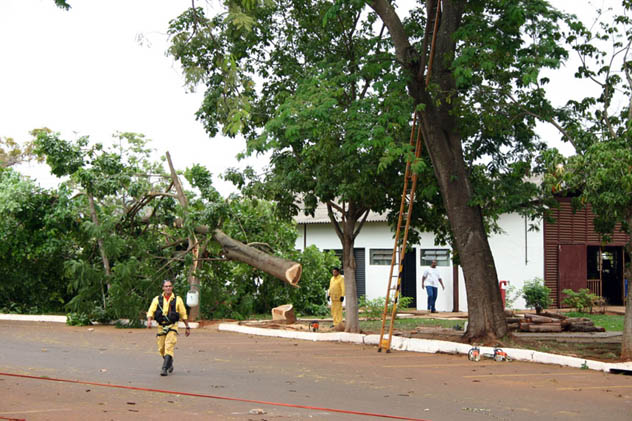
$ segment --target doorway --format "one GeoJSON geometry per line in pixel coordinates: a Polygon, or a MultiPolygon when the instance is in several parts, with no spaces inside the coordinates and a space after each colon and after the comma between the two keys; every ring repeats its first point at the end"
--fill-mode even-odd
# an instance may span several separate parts
{"type": "Polygon", "coordinates": [[[623,247],[617,246],[608,246],[604,247],[594,246],[587,246],[587,274],[589,280],[600,280],[600,287],[601,293],[594,288],[590,288],[593,293],[600,295],[606,299],[607,304],[616,306],[623,305],[623,294],[624,252],[623,247]]]}
{"type": "Polygon", "coordinates": [[[416,296],[417,294],[416,267],[416,249],[412,249],[411,251],[406,252],[403,263],[401,283],[401,297],[412,297],[412,302],[408,305],[412,308],[417,308],[416,296]]]}

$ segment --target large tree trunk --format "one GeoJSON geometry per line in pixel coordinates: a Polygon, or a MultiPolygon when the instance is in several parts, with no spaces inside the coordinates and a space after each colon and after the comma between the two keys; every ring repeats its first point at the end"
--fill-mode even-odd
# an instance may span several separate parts
{"type": "Polygon", "coordinates": [[[624,326],[622,344],[621,356],[622,360],[627,361],[632,361],[632,290],[632,285],[630,285],[632,270],[626,270],[626,274],[628,281],[628,291],[626,299],[625,313],[624,320],[624,326]]]}
{"type": "MultiPolygon", "coordinates": [[[[627,262],[624,272],[624,276],[628,281],[628,290],[626,298],[625,314],[624,319],[624,326],[622,342],[621,355],[622,360],[627,361],[632,361],[632,292],[631,294],[632,286],[632,262],[627,262]]],[[[632,256],[632,241],[628,241],[625,248],[629,256],[632,256]]],[[[628,226],[632,226],[632,217],[628,217],[627,220],[628,226]]]]}
{"type": "Polygon", "coordinates": [[[426,106],[421,113],[424,142],[430,156],[438,182],[465,277],[468,305],[468,328],[466,335],[469,339],[503,337],[507,331],[494,261],[488,242],[480,207],[470,205],[473,193],[461,145],[461,139],[449,96],[457,91],[451,68],[456,49],[454,34],[459,27],[466,2],[444,0],[436,39],[435,58],[430,80],[440,88],[429,94],[424,81],[435,20],[437,0],[426,0],[428,18],[422,54],[417,53],[411,45],[399,18],[390,4],[385,0],[372,0],[371,6],[381,18],[389,30],[396,49],[397,58],[412,75],[409,84],[409,93],[417,103],[426,106]]]}
{"type": "Polygon", "coordinates": [[[458,135],[450,130],[451,126],[437,127],[430,122],[434,119],[437,124],[436,116],[429,113],[421,114],[428,134],[426,145],[429,151],[455,240],[455,245],[465,277],[468,307],[468,328],[465,336],[472,338],[484,338],[492,334],[497,337],[505,336],[507,330],[495,265],[485,230],[480,207],[468,205],[473,195],[465,165],[458,135]]]}
{"type": "Polygon", "coordinates": [[[359,332],[359,317],[357,297],[357,287],[355,274],[356,268],[356,263],[354,253],[354,246],[353,231],[348,231],[345,227],[343,243],[343,261],[345,292],[345,331],[355,333],[359,332]]]}
{"type": "Polygon", "coordinates": [[[357,287],[355,274],[356,268],[356,263],[354,253],[354,247],[355,239],[361,230],[368,214],[368,210],[363,208],[359,208],[352,202],[340,206],[330,201],[327,202],[328,214],[343,248],[343,262],[345,290],[345,331],[355,333],[359,332],[359,319],[357,295],[357,287]],[[334,214],[334,208],[340,213],[341,221],[339,221],[334,214]]]}
{"type": "Polygon", "coordinates": [[[265,253],[255,248],[245,244],[228,236],[220,230],[217,229],[213,231],[213,238],[223,247],[224,256],[228,259],[245,263],[286,282],[292,286],[297,287],[302,273],[302,266],[298,263],[265,253]]]}

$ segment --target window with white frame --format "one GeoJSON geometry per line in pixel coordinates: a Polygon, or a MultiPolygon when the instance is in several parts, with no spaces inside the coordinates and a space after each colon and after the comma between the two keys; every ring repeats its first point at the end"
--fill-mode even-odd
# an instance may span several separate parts
{"type": "Polygon", "coordinates": [[[370,249],[370,265],[390,265],[392,258],[392,249],[370,249]]]}
{"type": "Polygon", "coordinates": [[[422,249],[420,254],[421,258],[421,266],[430,266],[433,260],[437,260],[437,266],[450,266],[450,249],[422,249]]]}

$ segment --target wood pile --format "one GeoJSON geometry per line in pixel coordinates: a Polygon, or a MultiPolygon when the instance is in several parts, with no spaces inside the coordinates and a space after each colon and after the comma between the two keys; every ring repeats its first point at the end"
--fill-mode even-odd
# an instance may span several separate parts
{"type": "Polygon", "coordinates": [[[604,332],[606,329],[594,325],[593,321],[587,318],[572,318],[556,313],[546,312],[539,315],[531,314],[527,314],[522,317],[518,317],[514,315],[507,317],[507,322],[509,330],[519,330],[525,332],[604,332]]]}

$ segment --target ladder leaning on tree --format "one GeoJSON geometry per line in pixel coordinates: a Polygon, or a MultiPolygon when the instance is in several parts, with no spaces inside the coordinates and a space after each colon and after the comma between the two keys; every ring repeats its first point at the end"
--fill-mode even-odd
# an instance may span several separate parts
{"type": "MultiPolygon", "coordinates": [[[[390,269],[379,340],[378,345],[378,353],[385,349],[388,354],[390,350],[397,309],[397,305],[401,291],[401,282],[403,267],[403,261],[405,256],[416,188],[418,176],[412,169],[413,160],[408,158],[404,178],[404,186],[401,200],[390,269]],[[389,319],[388,334],[385,335],[387,318],[389,319]],[[394,269],[397,262],[398,268],[397,275],[394,275],[394,269]],[[389,305],[392,300],[392,307],[389,312],[389,305]],[[398,278],[394,286],[393,278],[398,278]],[[405,227],[402,234],[402,225],[405,227]],[[402,222],[405,216],[405,223],[402,222]]],[[[421,118],[415,110],[410,138],[410,145],[415,145],[415,153],[414,162],[421,157],[421,144],[423,132],[421,125],[421,118]],[[417,129],[417,134],[415,137],[415,129],[417,129]]],[[[431,74],[436,38],[440,16],[441,0],[437,0],[432,39],[428,63],[428,69],[425,80],[426,87],[428,86],[431,74]]]]}
{"type": "MultiPolygon", "coordinates": [[[[403,261],[406,250],[415,193],[418,177],[416,173],[412,170],[412,160],[409,159],[406,166],[404,181],[404,187],[401,200],[394,245],[389,273],[388,286],[382,318],[382,322],[378,347],[378,353],[384,348],[389,353],[396,314],[398,301],[401,290],[401,278],[403,267],[403,261]],[[389,317],[390,312],[390,321],[388,329],[388,336],[385,338],[385,329],[387,317],[389,317]],[[398,272],[394,276],[394,269],[397,262],[398,268],[398,272]],[[393,302],[392,308],[389,313],[388,307],[391,301],[393,302]],[[402,225],[404,226],[403,235],[401,235],[402,231],[402,225]],[[394,278],[398,278],[396,282],[393,282],[394,278]],[[403,220],[405,216],[405,224],[403,220]]],[[[415,113],[410,139],[410,145],[415,145],[415,159],[419,159],[421,152],[421,129],[420,124],[417,128],[417,136],[415,136],[415,131],[417,124],[417,113],[415,113]]]]}

